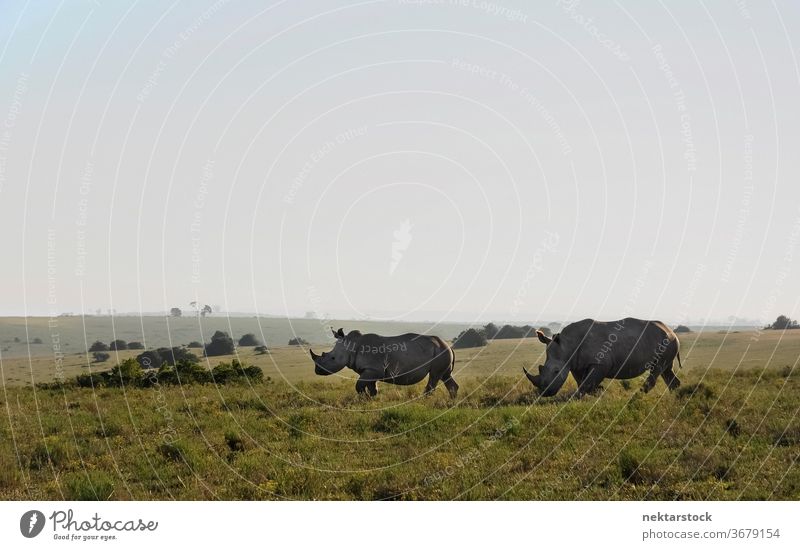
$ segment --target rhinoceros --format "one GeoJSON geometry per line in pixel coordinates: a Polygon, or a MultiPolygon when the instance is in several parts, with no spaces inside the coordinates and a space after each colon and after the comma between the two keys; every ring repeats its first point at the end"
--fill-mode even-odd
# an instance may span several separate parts
{"type": "Polygon", "coordinates": [[[413,385],[428,377],[425,393],[429,394],[435,389],[439,381],[443,382],[451,397],[455,399],[459,387],[452,376],[455,359],[454,351],[439,337],[412,333],[387,337],[374,334],[363,334],[357,330],[350,331],[346,336],[341,328],[337,331],[332,331],[336,341],[332,350],[318,355],[309,350],[315,366],[315,374],[323,376],[333,374],[347,367],[360,374],[355,386],[358,393],[373,396],[377,395],[376,382],[385,382],[398,385],[413,385]]]}
{"type": "Polygon", "coordinates": [[[570,371],[578,384],[578,395],[594,392],[604,379],[630,379],[649,372],[641,391],[647,392],[654,387],[658,377],[662,377],[671,391],[681,384],[672,369],[676,356],[680,367],[679,341],[675,333],[662,322],[654,320],[643,320],[629,317],[618,321],[604,322],[587,319],[567,325],[562,331],[551,338],[537,330],[538,339],[547,346],[545,364],[539,366],[539,375],[532,375],[523,367],[526,376],[540,391],[543,396],[554,396],[565,382],[570,371]]]}

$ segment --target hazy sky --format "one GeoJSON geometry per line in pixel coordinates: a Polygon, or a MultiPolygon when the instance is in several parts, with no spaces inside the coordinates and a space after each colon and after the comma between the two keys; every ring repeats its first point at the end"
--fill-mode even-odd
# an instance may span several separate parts
{"type": "Polygon", "coordinates": [[[784,313],[800,316],[800,8],[796,2],[644,2],[380,1],[186,2],[112,2],[0,1],[0,227],[4,242],[1,314],[163,310],[198,299],[226,310],[297,315],[312,310],[337,316],[465,320],[611,319],[626,315],[693,323],[732,316],[765,320],[784,313]]]}

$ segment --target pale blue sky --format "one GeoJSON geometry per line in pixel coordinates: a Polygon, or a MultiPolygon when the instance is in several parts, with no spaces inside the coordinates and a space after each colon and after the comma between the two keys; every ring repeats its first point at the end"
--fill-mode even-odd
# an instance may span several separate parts
{"type": "Polygon", "coordinates": [[[794,2],[481,2],[275,2],[230,2],[0,2],[0,224],[9,260],[0,272],[4,314],[47,314],[52,311],[157,311],[198,299],[230,310],[294,315],[313,310],[338,316],[465,320],[613,318],[628,315],[694,323],[733,316],[764,321],[782,312],[800,316],[796,289],[800,280],[800,49],[800,9],[794,2]]]}

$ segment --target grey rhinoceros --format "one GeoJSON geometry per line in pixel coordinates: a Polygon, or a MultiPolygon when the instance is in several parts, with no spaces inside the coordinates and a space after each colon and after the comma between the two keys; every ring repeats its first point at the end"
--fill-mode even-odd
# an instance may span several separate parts
{"type": "Polygon", "coordinates": [[[452,376],[455,359],[454,353],[448,344],[438,337],[411,333],[387,337],[374,334],[363,334],[355,329],[346,335],[341,328],[333,332],[336,342],[332,350],[318,355],[309,350],[315,366],[315,374],[323,376],[333,374],[347,367],[360,374],[355,386],[358,394],[377,395],[376,382],[385,382],[398,385],[411,385],[419,382],[428,376],[428,380],[425,390],[426,394],[432,392],[441,380],[451,395],[455,399],[459,387],[452,376]]]}
{"type": "Polygon", "coordinates": [[[629,317],[618,321],[604,322],[587,319],[567,325],[562,331],[551,338],[537,330],[538,339],[547,345],[545,365],[539,365],[539,375],[533,375],[523,368],[527,377],[541,392],[543,396],[554,396],[565,382],[570,371],[577,382],[579,395],[596,390],[604,379],[630,379],[649,372],[641,391],[648,392],[654,385],[660,375],[671,391],[681,384],[672,369],[676,356],[680,367],[679,341],[675,333],[662,322],[653,320],[649,321],[629,317]]]}

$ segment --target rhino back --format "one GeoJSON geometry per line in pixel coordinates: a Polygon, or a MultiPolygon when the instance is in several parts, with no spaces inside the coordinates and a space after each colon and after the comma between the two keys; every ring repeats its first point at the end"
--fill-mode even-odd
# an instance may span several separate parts
{"type": "Polygon", "coordinates": [[[676,338],[674,332],[660,321],[629,318],[605,322],[588,319],[569,325],[562,333],[569,332],[568,341],[579,347],[577,355],[578,362],[583,365],[598,364],[607,366],[610,370],[609,375],[622,378],[634,377],[643,373],[650,361],[662,359],[670,359],[669,352],[665,347],[676,338]]]}

